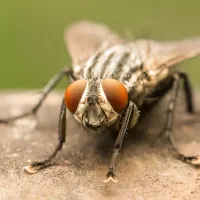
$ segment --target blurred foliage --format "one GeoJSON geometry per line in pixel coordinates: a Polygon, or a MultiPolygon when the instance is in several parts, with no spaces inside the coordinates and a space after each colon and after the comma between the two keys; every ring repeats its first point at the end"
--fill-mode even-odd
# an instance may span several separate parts
{"type": "MultiPolygon", "coordinates": [[[[128,30],[132,32],[134,38],[144,37],[162,40],[182,39],[188,37],[200,35],[200,23],[199,25],[200,14],[199,10],[200,6],[200,0],[194,0],[189,1],[185,0],[170,0],[166,1],[154,0],[149,1],[145,0],[132,0],[114,1],[102,0],[98,1],[94,0],[61,0],[57,1],[49,0],[36,0],[32,1],[20,0],[0,0],[0,88],[41,88],[51,76],[64,66],[70,66],[70,59],[68,55],[64,44],[63,37],[64,29],[74,21],[79,20],[86,19],[94,21],[106,23],[114,30],[122,34],[128,30]]],[[[189,72],[193,82],[196,86],[200,85],[200,58],[196,58],[183,63],[185,70],[189,72]]],[[[62,82],[58,87],[65,87],[66,83],[62,82]]]]}

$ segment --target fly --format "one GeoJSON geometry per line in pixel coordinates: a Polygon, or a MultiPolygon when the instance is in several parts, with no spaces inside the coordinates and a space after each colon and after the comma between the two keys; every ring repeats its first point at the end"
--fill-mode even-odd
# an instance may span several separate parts
{"type": "MultiPolygon", "coordinates": [[[[128,42],[110,30],[107,26],[83,21],[74,24],[68,28],[65,34],[65,39],[67,47],[72,59],[73,68],[64,68],[49,81],[42,91],[39,101],[35,105],[31,110],[20,115],[6,119],[1,119],[0,123],[8,123],[17,119],[36,113],[49,93],[64,76],[68,76],[72,82],[67,88],[62,102],[59,120],[58,143],[53,153],[46,160],[32,163],[24,168],[28,173],[34,173],[50,165],[65,141],[66,119],[66,112],[70,111],[78,122],[87,130],[93,130],[101,132],[108,128],[112,125],[117,123],[116,130],[118,133],[105,182],[112,181],[116,182],[115,175],[115,166],[118,153],[121,148],[124,137],[128,129],[133,128],[139,119],[140,112],[145,112],[155,104],[170,90],[172,90],[171,100],[169,102],[168,110],[166,118],[166,124],[164,128],[166,136],[171,140],[173,114],[181,80],[183,82],[187,106],[187,112],[194,113],[191,86],[187,74],[174,69],[173,67],[180,62],[193,57],[200,55],[200,38],[195,38],[186,40],[169,42],[158,42],[150,40],[140,40],[128,42]]],[[[184,157],[185,161],[196,165],[200,165],[200,154],[193,157],[184,157]]]]}

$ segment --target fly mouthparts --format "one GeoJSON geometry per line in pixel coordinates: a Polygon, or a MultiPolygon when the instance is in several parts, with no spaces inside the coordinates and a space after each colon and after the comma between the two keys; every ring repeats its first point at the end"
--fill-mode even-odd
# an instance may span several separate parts
{"type": "Polygon", "coordinates": [[[94,104],[99,103],[99,99],[97,95],[90,95],[89,97],[88,95],[87,102],[90,106],[91,105],[96,105],[94,104]]]}
{"type": "Polygon", "coordinates": [[[87,128],[91,129],[95,131],[96,131],[102,127],[101,123],[100,125],[98,125],[94,126],[96,125],[92,125],[86,122],[86,124],[87,128]]]}

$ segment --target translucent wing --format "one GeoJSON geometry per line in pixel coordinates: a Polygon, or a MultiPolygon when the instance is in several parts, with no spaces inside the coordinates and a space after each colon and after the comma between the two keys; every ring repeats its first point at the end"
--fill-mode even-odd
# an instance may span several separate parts
{"type": "Polygon", "coordinates": [[[155,70],[173,66],[178,63],[187,59],[200,55],[200,38],[194,38],[192,39],[188,39],[180,41],[166,42],[158,42],[150,40],[141,40],[137,41],[132,45],[137,48],[141,55],[143,59],[144,63],[144,67],[148,70],[155,70]]]}
{"type": "Polygon", "coordinates": [[[108,46],[116,44],[121,44],[125,42],[124,40],[120,38],[120,36],[115,33],[106,26],[102,24],[97,24],[86,21],[81,21],[73,24],[67,29],[64,36],[67,48],[72,58],[73,65],[80,65],[86,61],[94,52],[104,44],[108,46]]]}

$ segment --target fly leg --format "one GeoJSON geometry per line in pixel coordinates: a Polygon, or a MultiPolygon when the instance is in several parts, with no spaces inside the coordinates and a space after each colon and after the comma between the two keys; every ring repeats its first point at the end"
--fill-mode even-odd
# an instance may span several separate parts
{"type": "Polygon", "coordinates": [[[171,132],[172,132],[173,122],[173,116],[175,108],[176,101],[178,96],[179,89],[181,79],[183,80],[185,96],[187,107],[186,111],[189,113],[194,113],[194,108],[192,95],[192,91],[189,80],[187,74],[183,73],[184,72],[179,72],[174,75],[174,80],[172,86],[172,95],[169,104],[167,112],[167,117],[165,126],[163,131],[162,132],[162,133],[165,132],[165,136],[170,138],[171,132]]]}
{"type": "MultiPolygon", "coordinates": [[[[180,77],[184,80],[184,84],[185,94],[187,105],[187,112],[192,113],[194,113],[194,107],[192,97],[192,91],[191,89],[189,80],[187,74],[183,73],[180,73],[180,77]]],[[[180,157],[182,160],[182,161],[195,165],[200,165],[200,156],[196,156],[186,157],[182,155],[180,155],[180,157]]]]}
{"type": "Polygon", "coordinates": [[[165,126],[162,132],[162,135],[164,132],[165,137],[170,139],[171,141],[171,135],[173,123],[173,116],[175,108],[175,106],[178,94],[180,82],[180,76],[177,74],[175,74],[174,77],[174,81],[172,87],[172,92],[174,93],[172,93],[170,101],[168,107],[167,114],[167,118],[165,124],[165,126]]]}
{"type": "Polygon", "coordinates": [[[109,169],[107,175],[106,174],[107,178],[104,182],[108,182],[110,181],[117,182],[117,180],[115,178],[115,174],[114,174],[116,162],[117,157],[118,153],[121,148],[124,137],[128,128],[129,123],[131,119],[131,116],[133,112],[134,104],[131,102],[130,102],[127,109],[126,110],[123,119],[121,127],[117,138],[114,147],[114,152],[113,152],[111,160],[109,165],[109,169]]]}
{"type": "Polygon", "coordinates": [[[65,68],[63,69],[53,77],[49,81],[46,85],[41,92],[41,95],[38,101],[31,110],[25,112],[16,116],[10,117],[6,119],[0,119],[0,123],[2,123],[6,124],[11,122],[15,120],[23,118],[32,114],[36,114],[36,113],[42,104],[45,99],[48,95],[61,79],[65,76],[69,76],[69,78],[74,79],[73,73],[71,69],[65,68]]]}
{"type": "Polygon", "coordinates": [[[66,130],[66,108],[64,98],[61,107],[61,109],[59,119],[59,125],[58,138],[58,142],[52,154],[46,159],[42,161],[31,162],[30,165],[24,167],[24,170],[29,173],[35,173],[40,170],[51,165],[52,161],[55,157],[58,151],[61,150],[62,147],[64,142],[65,142],[66,130]]]}
{"type": "MultiPolygon", "coordinates": [[[[172,88],[173,92],[168,108],[166,124],[164,129],[165,135],[170,141],[172,145],[175,149],[178,152],[175,146],[174,145],[173,139],[171,134],[173,125],[173,116],[175,108],[175,106],[178,94],[180,82],[181,80],[182,79],[184,83],[184,88],[187,106],[187,112],[190,113],[194,113],[194,109],[192,96],[192,92],[188,78],[186,74],[181,72],[174,75],[174,80],[172,88]]],[[[194,165],[200,165],[200,156],[184,157],[186,156],[180,155],[179,155],[183,161],[190,163],[194,165]]]]}
{"type": "Polygon", "coordinates": [[[185,110],[189,113],[194,113],[194,107],[193,98],[191,84],[190,82],[187,74],[183,72],[179,72],[178,74],[183,81],[184,90],[185,94],[185,97],[187,105],[187,110],[185,110]]]}

